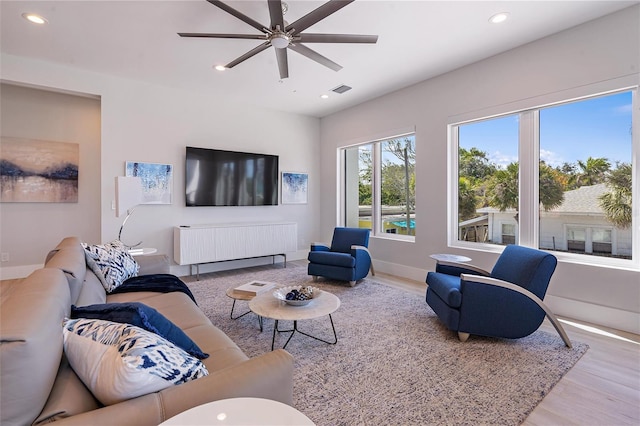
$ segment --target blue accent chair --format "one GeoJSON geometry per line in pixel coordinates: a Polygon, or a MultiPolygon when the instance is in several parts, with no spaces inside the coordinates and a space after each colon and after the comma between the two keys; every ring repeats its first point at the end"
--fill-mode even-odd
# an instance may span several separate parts
{"type": "Polygon", "coordinates": [[[332,242],[330,247],[319,243],[313,243],[308,258],[308,274],[314,276],[314,280],[319,276],[338,280],[347,281],[353,286],[360,280],[367,276],[370,270],[375,276],[368,247],[369,235],[369,229],[338,227],[334,229],[332,242]]]}
{"type": "Polygon", "coordinates": [[[470,264],[438,260],[436,266],[436,271],[427,273],[426,281],[428,288],[426,294],[426,302],[449,329],[457,332],[460,340],[465,342],[471,334],[485,336],[514,339],[525,337],[536,331],[547,316],[563,340],[567,347],[571,348],[571,342],[555,316],[542,301],[557,263],[555,256],[543,251],[515,245],[507,245],[498,259],[491,272],[485,271],[470,264]]]}

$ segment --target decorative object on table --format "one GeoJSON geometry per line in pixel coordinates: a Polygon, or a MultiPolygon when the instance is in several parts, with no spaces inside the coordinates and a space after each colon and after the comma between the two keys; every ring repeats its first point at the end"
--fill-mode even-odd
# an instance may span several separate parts
{"type": "Polygon", "coordinates": [[[349,282],[352,287],[357,281],[363,279],[370,272],[375,276],[370,254],[368,250],[369,230],[360,228],[335,227],[331,246],[313,242],[308,257],[308,274],[316,278],[320,276],[349,282]]]}
{"type": "Polygon", "coordinates": [[[294,306],[303,306],[309,304],[313,298],[318,297],[321,292],[319,289],[311,286],[301,286],[290,286],[279,288],[273,292],[274,297],[285,302],[287,304],[294,306]]]}
{"type": "MultiPolygon", "coordinates": [[[[143,199],[142,192],[142,182],[140,177],[130,177],[117,176],[115,179],[115,196],[116,218],[126,214],[126,216],[120,228],[118,235],[118,241],[122,241],[121,237],[125,225],[136,207],[141,204],[143,199]]],[[[128,248],[136,247],[142,244],[142,240],[132,245],[122,243],[128,248]]]]}
{"type": "Polygon", "coordinates": [[[308,174],[304,173],[282,172],[282,204],[306,204],[308,201],[308,174]]]}
{"type": "Polygon", "coordinates": [[[169,164],[162,164],[138,162],[126,162],[125,173],[126,176],[139,177],[142,183],[142,202],[139,204],[172,204],[173,171],[173,167],[169,164]]]}
{"type": "Polygon", "coordinates": [[[567,347],[571,349],[571,343],[562,326],[554,315],[542,301],[557,263],[556,258],[550,253],[526,247],[507,244],[490,273],[472,265],[448,261],[437,261],[436,272],[429,272],[426,278],[427,286],[426,301],[442,321],[449,329],[457,332],[460,340],[465,342],[471,334],[476,335],[516,339],[528,336],[539,328],[546,316],[551,322],[567,347]]]}
{"type": "Polygon", "coordinates": [[[255,296],[259,294],[274,288],[277,284],[271,282],[259,281],[254,280],[234,288],[234,291],[237,293],[243,294],[251,296],[255,296]]]}
{"type": "Polygon", "coordinates": [[[0,202],[35,202],[58,203],[78,203],[79,144],[73,143],[17,138],[2,137],[0,145],[0,202]]]}

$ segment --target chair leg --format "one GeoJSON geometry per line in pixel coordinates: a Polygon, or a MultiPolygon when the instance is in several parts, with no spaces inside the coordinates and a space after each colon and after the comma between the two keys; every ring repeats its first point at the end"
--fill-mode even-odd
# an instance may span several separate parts
{"type": "Polygon", "coordinates": [[[470,333],[460,332],[458,332],[458,337],[461,342],[466,342],[470,335],[470,333]]]}
{"type": "Polygon", "coordinates": [[[355,286],[356,282],[357,281],[349,281],[350,286],[353,287],[355,286]]]}
{"type": "Polygon", "coordinates": [[[315,275],[312,277],[314,282],[317,282],[318,280],[318,276],[315,275]]]}

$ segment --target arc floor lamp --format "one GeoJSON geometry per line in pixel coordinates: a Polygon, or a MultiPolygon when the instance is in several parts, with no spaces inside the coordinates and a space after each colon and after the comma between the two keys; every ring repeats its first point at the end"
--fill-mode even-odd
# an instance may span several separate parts
{"type": "Polygon", "coordinates": [[[121,238],[124,227],[136,207],[143,202],[143,189],[141,177],[121,176],[117,176],[115,179],[115,197],[116,217],[126,216],[120,228],[118,235],[118,240],[124,244],[128,248],[136,247],[142,245],[142,240],[133,245],[129,245],[123,242],[121,238]]]}

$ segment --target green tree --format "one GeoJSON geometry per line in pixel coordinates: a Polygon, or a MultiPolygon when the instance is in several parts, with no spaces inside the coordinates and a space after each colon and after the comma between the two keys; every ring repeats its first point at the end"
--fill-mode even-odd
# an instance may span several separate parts
{"type": "Polygon", "coordinates": [[[609,191],[599,197],[599,204],[604,211],[608,221],[620,228],[628,228],[632,222],[632,168],[630,164],[626,163],[622,163],[617,165],[616,169],[609,171],[604,179],[609,191]]]}
{"type": "Polygon", "coordinates": [[[545,211],[550,210],[561,205],[564,199],[564,186],[562,174],[548,165],[544,161],[540,161],[539,168],[539,200],[545,211]]]}
{"type": "Polygon", "coordinates": [[[476,217],[476,193],[470,180],[466,177],[460,175],[459,179],[458,196],[458,208],[459,220],[462,221],[476,217]]]}
{"type": "Polygon", "coordinates": [[[463,176],[472,180],[472,182],[485,179],[497,170],[496,166],[489,161],[487,153],[476,148],[474,146],[468,150],[464,148],[459,148],[459,163],[458,167],[459,171],[459,176],[463,176]]]}
{"type": "Polygon", "coordinates": [[[588,186],[603,183],[605,180],[606,173],[610,170],[611,164],[606,158],[598,158],[588,157],[585,163],[579,159],[577,162],[578,166],[581,170],[578,175],[577,187],[588,186]]]}

